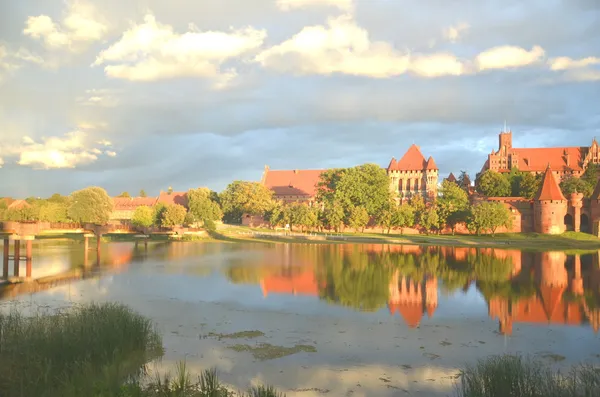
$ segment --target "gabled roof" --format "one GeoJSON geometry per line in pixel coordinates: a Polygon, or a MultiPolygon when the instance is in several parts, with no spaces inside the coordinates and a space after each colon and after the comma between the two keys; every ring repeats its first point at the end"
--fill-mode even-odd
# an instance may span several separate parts
{"type": "Polygon", "coordinates": [[[457,180],[453,173],[451,172],[447,178],[446,179],[447,181],[456,183],[457,181],[457,180]]]}
{"type": "Polygon", "coordinates": [[[563,171],[568,170],[583,171],[583,162],[588,148],[584,147],[557,147],[553,148],[511,148],[510,153],[518,156],[518,167],[520,171],[530,171],[543,172],[549,163],[553,170],[563,171]]]}
{"type": "Polygon", "coordinates": [[[188,201],[187,192],[161,192],[156,203],[160,203],[166,205],[176,204],[181,205],[187,208],[188,206],[188,201]]]}
{"type": "Polygon", "coordinates": [[[326,170],[269,170],[267,169],[263,178],[263,184],[274,192],[276,196],[290,195],[293,196],[307,196],[314,197],[316,194],[316,187],[320,180],[320,176],[326,170]]]}
{"type": "Polygon", "coordinates": [[[119,211],[135,210],[138,207],[142,206],[146,206],[153,207],[157,202],[158,198],[154,197],[114,197],[113,200],[114,206],[114,210],[119,211]]]}
{"type": "Polygon", "coordinates": [[[566,199],[563,194],[549,165],[546,169],[541,187],[534,199],[540,201],[565,201],[566,199]]]}
{"type": "Polygon", "coordinates": [[[24,208],[28,208],[32,206],[26,201],[24,200],[14,200],[7,208],[7,209],[16,210],[24,208]]]}
{"type": "Polygon", "coordinates": [[[427,161],[426,165],[426,169],[428,170],[438,170],[438,168],[432,156],[431,155],[427,161]]]}
{"type": "Polygon", "coordinates": [[[394,168],[389,168],[390,170],[417,171],[421,171],[427,169],[427,162],[424,157],[417,145],[413,144],[410,147],[404,155],[396,164],[394,168]]]}

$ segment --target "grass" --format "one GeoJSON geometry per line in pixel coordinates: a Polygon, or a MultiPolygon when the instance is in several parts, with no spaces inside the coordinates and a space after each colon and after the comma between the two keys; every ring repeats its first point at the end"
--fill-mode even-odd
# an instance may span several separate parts
{"type": "Polygon", "coordinates": [[[541,362],[532,359],[509,355],[495,356],[479,361],[475,366],[469,366],[461,372],[456,394],[460,397],[585,397],[600,396],[600,368],[583,365],[574,367],[566,374],[554,371],[541,362]]]}
{"type": "Polygon", "coordinates": [[[257,330],[252,330],[248,331],[242,331],[229,334],[216,333],[210,332],[207,337],[215,337],[219,339],[219,340],[224,339],[237,339],[242,338],[249,339],[256,338],[266,335],[262,332],[257,330]]]}
{"type": "Polygon", "coordinates": [[[94,390],[114,391],[119,389],[121,384],[130,377],[138,375],[146,362],[162,355],[161,340],[149,320],[120,305],[105,304],[86,306],[63,314],[25,317],[15,311],[5,315],[0,313],[0,389],[5,397],[20,396],[36,396],[40,397],[98,395],[94,390]]]}

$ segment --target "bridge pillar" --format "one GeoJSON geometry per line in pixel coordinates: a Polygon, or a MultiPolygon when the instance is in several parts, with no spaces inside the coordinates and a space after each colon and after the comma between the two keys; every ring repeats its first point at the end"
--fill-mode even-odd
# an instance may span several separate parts
{"type": "Polygon", "coordinates": [[[27,279],[31,279],[32,275],[32,242],[34,238],[34,236],[27,236],[23,238],[26,240],[26,277],[27,279]]]}
{"type": "Polygon", "coordinates": [[[19,277],[19,273],[20,253],[20,238],[16,237],[14,241],[14,251],[13,255],[14,259],[14,267],[13,276],[15,277],[19,277]]]}
{"type": "Polygon", "coordinates": [[[102,235],[100,234],[95,235],[97,236],[97,251],[100,252],[101,246],[101,237],[102,235]]]}
{"type": "Polygon", "coordinates": [[[9,241],[8,237],[4,237],[3,248],[3,265],[2,278],[7,279],[8,279],[9,261],[9,241]]]}

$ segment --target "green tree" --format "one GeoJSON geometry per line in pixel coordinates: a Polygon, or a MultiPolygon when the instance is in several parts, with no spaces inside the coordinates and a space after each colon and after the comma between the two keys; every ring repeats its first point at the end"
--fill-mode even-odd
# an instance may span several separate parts
{"type": "Polygon", "coordinates": [[[52,201],[54,202],[48,201],[40,206],[39,211],[39,220],[42,221],[57,223],[61,222],[65,223],[69,221],[68,216],[68,208],[67,203],[52,201]]]}
{"type": "Polygon", "coordinates": [[[403,235],[403,228],[408,228],[414,226],[416,221],[416,215],[415,208],[408,204],[402,204],[395,209],[393,216],[392,223],[394,227],[399,227],[403,235]]]}
{"type": "Polygon", "coordinates": [[[39,206],[30,205],[26,206],[23,206],[19,208],[10,208],[6,210],[4,216],[5,220],[11,221],[22,222],[31,222],[39,220],[39,206]]]}
{"type": "Polygon", "coordinates": [[[216,193],[207,188],[198,188],[196,189],[190,189],[188,192],[189,211],[196,220],[204,222],[209,221],[220,221],[223,216],[219,203],[213,198],[217,197],[216,193]]]}
{"type": "Polygon", "coordinates": [[[306,228],[311,228],[317,226],[318,218],[318,214],[316,208],[309,207],[308,205],[301,203],[294,203],[286,207],[285,212],[289,214],[284,217],[289,219],[289,223],[291,226],[295,225],[300,226],[303,232],[306,228]]]}
{"type": "Polygon", "coordinates": [[[520,172],[517,167],[513,167],[510,172],[504,175],[507,179],[509,183],[510,187],[510,195],[513,197],[521,197],[521,183],[525,173],[520,172]]]}
{"type": "Polygon", "coordinates": [[[152,224],[159,227],[163,227],[162,221],[163,217],[163,215],[166,209],[166,205],[162,203],[157,203],[153,208],[153,220],[152,224]]]}
{"type": "Polygon", "coordinates": [[[409,199],[408,204],[413,209],[414,219],[415,224],[421,224],[421,219],[426,209],[426,205],[424,199],[421,195],[414,195],[409,199]]]}
{"type": "Polygon", "coordinates": [[[327,226],[328,229],[332,229],[337,232],[339,232],[343,222],[345,216],[343,208],[339,203],[335,202],[331,204],[326,203],[323,212],[322,216],[323,220],[323,224],[327,226]]]}
{"type": "Polygon", "coordinates": [[[370,217],[365,207],[354,207],[351,211],[349,216],[348,225],[353,228],[355,232],[359,230],[364,231],[364,229],[367,225],[369,223],[370,217]]]}
{"type": "Polygon", "coordinates": [[[147,194],[144,189],[141,189],[139,193],[139,196],[142,197],[147,197],[147,194]]]}
{"type": "Polygon", "coordinates": [[[582,179],[590,185],[592,186],[592,190],[594,190],[598,182],[598,179],[600,175],[600,170],[598,165],[592,162],[588,163],[585,171],[581,178],[582,179]]]}
{"type": "Polygon", "coordinates": [[[582,193],[585,197],[589,197],[593,194],[594,186],[587,182],[585,179],[572,176],[569,176],[560,183],[560,187],[563,193],[563,195],[567,196],[575,192],[582,193]]]}
{"type": "Polygon", "coordinates": [[[437,201],[437,207],[440,225],[447,225],[451,227],[453,234],[458,223],[464,219],[465,210],[469,207],[469,200],[466,191],[456,184],[445,180],[442,183],[439,193],[440,195],[437,201]]]}
{"type": "Polygon", "coordinates": [[[476,189],[481,194],[488,197],[508,197],[511,193],[511,188],[509,180],[504,175],[492,170],[487,170],[479,176],[479,177],[476,181],[476,189]]]}
{"type": "Polygon", "coordinates": [[[137,227],[146,228],[150,227],[155,224],[155,220],[154,209],[148,206],[140,206],[135,209],[132,218],[132,224],[137,227]]]}
{"type": "Polygon", "coordinates": [[[219,197],[224,215],[224,220],[229,223],[241,223],[241,219],[243,214],[257,215],[264,216],[274,207],[273,192],[261,183],[240,181],[234,181],[228,185],[219,197]]]}
{"type": "Polygon", "coordinates": [[[119,196],[116,197],[125,198],[129,198],[131,197],[129,193],[125,191],[126,192],[122,192],[119,196]]]}
{"type": "Polygon", "coordinates": [[[0,220],[5,220],[5,213],[8,207],[6,200],[4,198],[0,198],[0,220]]]}
{"type": "Polygon", "coordinates": [[[467,220],[467,226],[471,232],[476,232],[479,236],[482,232],[491,231],[493,236],[499,227],[505,227],[510,228],[512,225],[512,216],[509,210],[500,202],[483,202],[473,206],[467,220]]]}
{"type": "Polygon", "coordinates": [[[186,208],[181,205],[177,204],[171,204],[167,205],[162,214],[161,223],[162,227],[171,227],[183,225],[187,211],[186,208]]]}
{"type": "Polygon", "coordinates": [[[394,219],[395,213],[398,209],[397,205],[394,201],[390,200],[386,206],[377,214],[375,220],[378,226],[387,231],[388,235],[394,226],[394,219]]]}
{"type": "Polygon", "coordinates": [[[63,196],[59,193],[55,193],[50,197],[46,200],[46,202],[53,203],[57,203],[64,204],[68,206],[70,203],[71,198],[68,196],[63,196]]]}
{"type": "Polygon", "coordinates": [[[471,180],[467,172],[463,170],[462,169],[460,175],[457,180],[457,184],[464,190],[468,193],[471,186],[471,180]]]}
{"type": "Polygon", "coordinates": [[[102,225],[107,223],[113,210],[113,201],[104,189],[97,187],[89,187],[72,193],[71,205],[68,209],[68,217],[74,221],[80,223],[90,223],[102,225]]]}
{"type": "Polygon", "coordinates": [[[535,195],[540,189],[543,176],[543,174],[535,175],[531,173],[523,173],[520,182],[519,187],[519,191],[517,196],[523,197],[529,199],[533,199],[535,195]]]}
{"type": "Polygon", "coordinates": [[[432,230],[439,228],[440,222],[438,212],[436,206],[431,206],[426,208],[421,217],[421,226],[425,229],[428,235],[432,230]]]}

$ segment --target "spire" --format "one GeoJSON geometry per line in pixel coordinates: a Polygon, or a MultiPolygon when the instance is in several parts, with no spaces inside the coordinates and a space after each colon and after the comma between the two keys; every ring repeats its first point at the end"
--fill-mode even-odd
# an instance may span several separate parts
{"type": "Polygon", "coordinates": [[[427,161],[426,165],[426,169],[428,170],[438,170],[438,168],[432,156],[431,155],[427,161]]]}
{"type": "Polygon", "coordinates": [[[544,175],[541,187],[535,197],[535,201],[567,201],[563,194],[553,174],[549,162],[544,175]]]}

